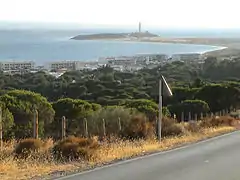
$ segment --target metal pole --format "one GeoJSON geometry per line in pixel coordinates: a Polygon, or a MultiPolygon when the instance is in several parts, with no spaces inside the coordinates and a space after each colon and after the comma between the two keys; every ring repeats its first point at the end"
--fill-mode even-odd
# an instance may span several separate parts
{"type": "Polygon", "coordinates": [[[33,126],[33,138],[36,138],[36,111],[34,107],[34,113],[33,126]]]}
{"type": "Polygon", "coordinates": [[[38,112],[35,108],[34,110],[34,114],[33,125],[33,138],[37,139],[38,137],[38,112]]]}
{"type": "Polygon", "coordinates": [[[158,139],[160,143],[161,141],[161,137],[162,139],[161,135],[162,125],[162,81],[160,78],[159,83],[159,111],[158,126],[158,139]]]}
{"type": "Polygon", "coordinates": [[[64,139],[66,135],[66,119],[64,115],[62,118],[62,139],[64,139]]]}
{"type": "Polygon", "coordinates": [[[38,112],[39,111],[35,110],[36,114],[36,119],[35,124],[36,122],[36,128],[35,126],[36,130],[36,134],[35,138],[38,139],[38,112]]]}
{"type": "Polygon", "coordinates": [[[3,131],[2,118],[2,109],[0,106],[0,149],[2,152],[3,148],[3,131]]]}

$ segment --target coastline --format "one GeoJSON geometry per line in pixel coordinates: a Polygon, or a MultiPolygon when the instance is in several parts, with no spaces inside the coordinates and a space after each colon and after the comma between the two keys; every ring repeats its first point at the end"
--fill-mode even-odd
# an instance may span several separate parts
{"type": "MultiPolygon", "coordinates": [[[[216,48],[217,49],[212,49],[196,53],[204,54],[207,56],[215,56],[219,57],[228,56],[235,56],[240,55],[240,39],[230,38],[166,38],[162,37],[158,36],[160,37],[148,37],[139,39],[135,38],[112,38],[92,39],[88,39],[90,40],[111,41],[133,42],[157,43],[181,44],[198,45],[206,45],[211,46],[216,48]]],[[[72,39],[71,40],[80,41],[82,40],[72,39]]]]}
{"type": "MultiPolygon", "coordinates": [[[[207,56],[214,56],[218,57],[229,56],[236,56],[240,55],[240,39],[228,38],[167,38],[159,37],[157,38],[151,38],[140,40],[137,41],[140,42],[147,42],[166,43],[178,44],[201,45],[208,45],[217,48],[214,50],[209,50],[202,52],[198,52],[204,54],[207,56]]],[[[126,40],[129,41],[129,40],[130,39],[126,40]]]]}

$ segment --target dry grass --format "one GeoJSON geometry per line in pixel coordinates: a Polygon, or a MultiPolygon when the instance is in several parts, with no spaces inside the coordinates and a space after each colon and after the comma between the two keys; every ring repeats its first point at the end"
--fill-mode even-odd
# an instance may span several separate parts
{"type": "Polygon", "coordinates": [[[4,148],[0,155],[0,180],[27,179],[37,179],[37,177],[58,173],[77,170],[86,168],[89,164],[93,165],[100,164],[113,161],[119,159],[123,159],[158,151],[167,150],[183,144],[188,143],[195,142],[207,138],[230,132],[236,129],[235,127],[231,126],[224,126],[208,128],[203,128],[198,124],[191,124],[185,123],[183,124],[178,124],[185,131],[184,135],[172,137],[164,138],[160,144],[156,139],[141,140],[137,140],[131,141],[116,139],[112,142],[106,142],[100,145],[98,149],[94,153],[92,157],[89,161],[84,163],[79,161],[64,163],[59,162],[55,160],[51,152],[54,145],[52,140],[45,140],[43,150],[32,155],[25,160],[18,159],[14,159],[13,153],[12,153],[16,145],[16,142],[9,142],[4,144],[4,148]]]}
{"type": "Polygon", "coordinates": [[[96,163],[107,162],[112,161],[118,159],[122,159],[139,155],[143,154],[147,152],[149,153],[159,151],[171,149],[182,144],[194,142],[207,138],[233,131],[236,128],[227,126],[225,127],[213,128],[209,128],[205,129],[200,133],[192,133],[184,136],[167,138],[163,139],[162,143],[157,142],[157,140],[149,140],[143,141],[145,140],[131,141],[123,141],[119,140],[118,143],[107,144],[102,146],[96,153],[95,155],[95,159],[93,159],[93,162],[96,163]]]}

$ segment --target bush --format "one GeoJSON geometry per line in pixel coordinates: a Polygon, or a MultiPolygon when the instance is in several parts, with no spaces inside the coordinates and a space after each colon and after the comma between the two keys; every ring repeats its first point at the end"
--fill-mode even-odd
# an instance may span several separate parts
{"type": "Polygon", "coordinates": [[[148,119],[143,115],[136,115],[132,117],[125,128],[121,131],[121,135],[122,137],[126,137],[131,139],[146,138],[151,137],[149,136],[154,136],[154,127],[152,123],[148,122],[148,119]]]}
{"type": "Polygon", "coordinates": [[[97,149],[98,145],[97,141],[93,140],[94,139],[82,138],[72,136],[60,141],[54,146],[53,150],[53,154],[55,158],[65,160],[89,160],[92,156],[95,150],[97,149]]]}
{"type": "Polygon", "coordinates": [[[235,125],[236,121],[236,119],[229,116],[218,117],[217,115],[217,117],[207,118],[203,119],[200,124],[201,127],[212,127],[227,126],[231,126],[235,125]]]}
{"type": "Polygon", "coordinates": [[[107,136],[114,135],[118,135],[119,133],[119,119],[121,124],[122,129],[124,129],[128,125],[131,120],[131,117],[138,114],[135,110],[128,109],[118,106],[108,106],[104,108],[103,108],[98,111],[94,112],[92,115],[87,118],[88,120],[88,126],[89,134],[93,136],[95,135],[100,136],[98,135],[102,136],[103,134],[103,118],[105,122],[105,127],[107,136]]]}
{"type": "Polygon", "coordinates": [[[170,118],[164,117],[162,120],[162,135],[163,137],[172,136],[179,136],[184,134],[184,130],[182,126],[181,125],[176,123],[175,120],[170,118]]]}
{"type": "Polygon", "coordinates": [[[17,157],[24,158],[30,157],[31,153],[39,151],[41,147],[42,147],[44,143],[40,140],[39,139],[35,139],[29,138],[30,139],[25,139],[19,142],[16,147],[15,149],[15,153],[17,157]]]}
{"type": "Polygon", "coordinates": [[[201,125],[200,127],[199,122],[198,122],[192,121],[194,122],[189,122],[186,124],[187,125],[183,127],[189,132],[194,132],[192,133],[200,132],[201,128],[201,125]]]}
{"type": "Polygon", "coordinates": [[[140,113],[135,109],[129,109],[119,106],[108,106],[94,113],[93,114],[93,115],[88,118],[88,129],[91,136],[98,135],[103,136],[103,118],[105,123],[105,128],[106,134],[108,138],[111,136],[118,136],[126,138],[134,139],[141,138],[145,138],[150,136],[150,134],[153,134],[154,130],[152,123],[150,123],[148,119],[144,114],[140,113]],[[121,129],[120,131],[120,126],[118,125],[121,125],[121,129]]]}

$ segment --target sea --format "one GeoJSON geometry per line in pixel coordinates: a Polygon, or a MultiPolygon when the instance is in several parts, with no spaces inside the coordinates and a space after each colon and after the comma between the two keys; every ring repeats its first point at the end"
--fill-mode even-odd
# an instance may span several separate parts
{"type": "MultiPolygon", "coordinates": [[[[203,45],[160,43],[142,42],[123,42],[117,41],[95,40],[89,40],[83,41],[69,39],[80,34],[88,34],[108,32],[128,32],[133,30],[131,29],[112,29],[90,28],[46,28],[18,28],[18,26],[11,26],[5,27],[0,26],[0,61],[33,61],[38,65],[45,65],[50,62],[54,61],[67,60],[90,61],[96,61],[100,57],[137,55],[135,54],[154,53],[165,54],[170,55],[180,53],[202,53],[223,48],[223,47],[203,45]]],[[[159,35],[163,37],[224,37],[222,36],[230,37],[234,36],[235,37],[239,36],[238,32],[237,30],[233,36],[233,32],[226,32],[218,30],[206,31],[174,30],[165,30],[153,29],[151,32],[159,35]]]]}

